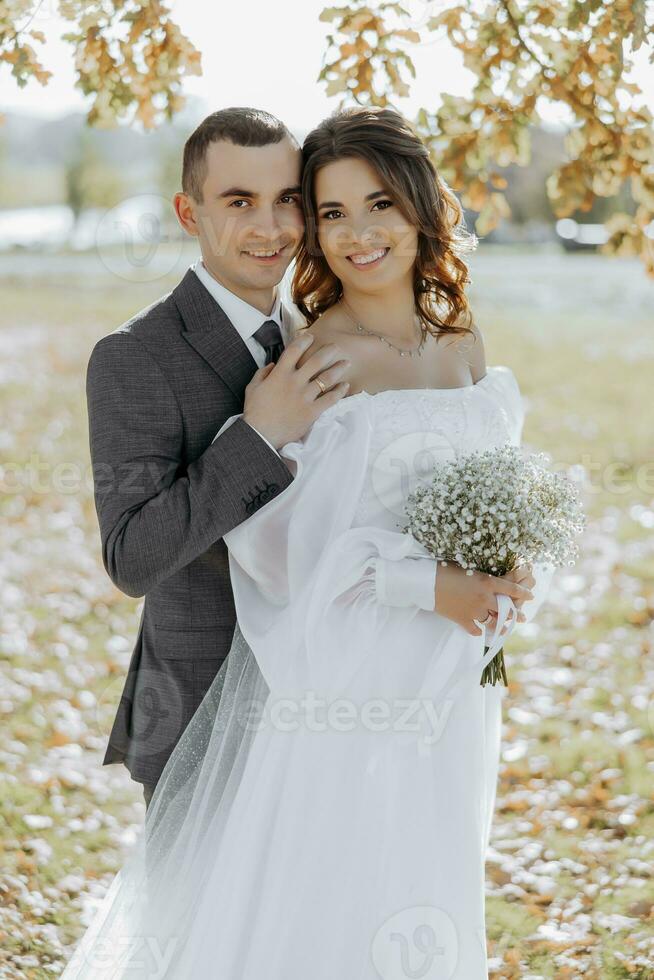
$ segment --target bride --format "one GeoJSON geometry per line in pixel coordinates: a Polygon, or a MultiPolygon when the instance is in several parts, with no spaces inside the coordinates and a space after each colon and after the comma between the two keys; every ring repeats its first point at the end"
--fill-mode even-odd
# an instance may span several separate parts
{"type": "Polygon", "coordinates": [[[296,479],[285,490],[226,536],[238,621],[229,655],[163,771],[146,815],[144,831],[115,878],[65,971],[64,977],[230,980],[480,980],[487,977],[483,868],[493,812],[498,767],[503,687],[480,686],[481,673],[517,622],[532,619],[549,586],[550,568],[524,566],[500,578],[438,563],[402,529],[406,497],[439,461],[510,442],[519,445],[525,412],[516,378],[507,366],[486,367],[482,337],[470,315],[463,285],[469,281],[461,253],[476,243],[463,227],[461,207],[431,164],[428,150],[394,110],[358,108],[335,113],[310,133],[304,144],[303,200],[307,231],[294,269],[293,296],[319,348],[335,341],[347,353],[351,394],[325,409],[304,438],[279,450],[296,479]]]}

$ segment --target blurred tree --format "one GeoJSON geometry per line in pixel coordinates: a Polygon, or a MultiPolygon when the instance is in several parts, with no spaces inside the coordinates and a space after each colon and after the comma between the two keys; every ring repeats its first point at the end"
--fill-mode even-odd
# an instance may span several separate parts
{"type": "Polygon", "coordinates": [[[652,113],[644,104],[635,105],[642,89],[625,78],[632,66],[625,49],[636,51],[654,36],[654,24],[647,19],[654,5],[641,0],[463,0],[415,23],[409,11],[397,2],[367,3],[363,0],[351,0],[346,7],[327,7],[320,17],[333,25],[320,77],[331,96],[342,93],[341,102],[383,106],[408,95],[415,69],[410,46],[445,35],[476,79],[469,99],[440,92],[441,105],[435,112],[422,107],[413,122],[416,130],[426,142],[441,176],[459,194],[463,206],[478,213],[474,230],[483,236],[511,213],[505,194],[506,179],[496,170],[513,164],[524,167],[531,159],[531,132],[540,119],[536,108],[540,99],[565,105],[573,120],[564,140],[567,159],[550,172],[545,187],[555,217],[590,211],[596,199],[616,196],[627,181],[635,207],[633,215],[621,210],[606,220],[610,240],[600,249],[607,254],[638,255],[654,278],[654,240],[644,231],[654,219],[654,138],[652,113]]]}
{"type": "MultiPolygon", "coordinates": [[[[511,213],[504,191],[508,183],[498,169],[530,162],[531,132],[539,121],[537,101],[544,98],[566,106],[574,120],[565,140],[568,159],[554,168],[546,181],[547,194],[555,217],[589,211],[597,198],[614,197],[628,180],[635,213],[621,211],[608,217],[609,240],[602,250],[611,254],[639,255],[654,278],[654,240],[644,231],[654,218],[654,137],[650,110],[635,103],[641,88],[625,79],[631,66],[624,47],[637,50],[654,35],[654,26],[647,20],[653,4],[638,0],[461,0],[415,26],[408,10],[392,0],[370,5],[363,0],[351,0],[347,7],[328,7],[320,18],[334,25],[320,79],[327,83],[327,93],[364,104],[385,105],[391,98],[408,96],[415,71],[409,47],[440,32],[446,35],[477,79],[470,99],[442,93],[438,110],[420,109],[414,126],[428,144],[441,175],[459,193],[464,206],[478,213],[475,230],[483,236],[511,213]]],[[[185,104],[180,92],[183,76],[201,73],[201,55],[170,18],[170,10],[164,0],[58,0],[59,13],[75,27],[63,37],[74,46],[77,86],[93,99],[87,122],[108,128],[132,112],[147,130],[173,115],[185,104]]],[[[33,77],[45,86],[51,75],[40,63],[29,40],[44,43],[44,35],[30,26],[42,0],[0,0],[0,61],[9,65],[19,87],[33,77]]]]}
{"type": "Polygon", "coordinates": [[[181,187],[181,173],[182,165],[180,149],[184,144],[187,132],[176,126],[160,130],[160,141],[157,148],[156,161],[156,182],[158,192],[170,200],[181,187]]]}
{"type": "MultiPolygon", "coordinates": [[[[189,74],[201,74],[201,55],[171,19],[168,5],[160,0],[59,0],[57,6],[59,14],[75,26],[62,37],[73,46],[77,77],[76,86],[94,99],[87,117],[90,124],[103,127],[114,127],[119,119],[132,114],[147,128],[152,128],[165,118],[170,119],[185,104],[180,92],[182,79],[189,74]]],[[[52,74],[44,69],[29,41],[45,43],[45,35],[30,26],[43,0],[0,0],[0,62],[11,66],[11,72],[20,87],[25,86],[31,77],[46,86],[52,74]]]]}
{"type": "Polygon", "coordinates": [[[102,158],[93,145],[91,134],[87,128],[79,131],[78,139],[64,166],[66,201],[73,213],[75,224],[84,209],[92,207],[103,208],[110,208],[117,204],[125,194],[125,188],[116,169],[105,164],[102,158]]]}

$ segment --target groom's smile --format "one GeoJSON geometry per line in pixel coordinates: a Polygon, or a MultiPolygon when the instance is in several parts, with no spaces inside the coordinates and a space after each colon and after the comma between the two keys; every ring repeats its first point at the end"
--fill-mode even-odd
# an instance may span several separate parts
{"type": "MultiPolygon", "coordinates": [[[[247,249],[243,251],[243,254],[255,260],[259,263],[265,265],[274,265],[282,259],[286,257],[289,251],[289,244],[283,246],[279,246],[267,248],[247,249]]],[[[293,242],[290,247],[294,250],[295,246],[293,242]]]]}

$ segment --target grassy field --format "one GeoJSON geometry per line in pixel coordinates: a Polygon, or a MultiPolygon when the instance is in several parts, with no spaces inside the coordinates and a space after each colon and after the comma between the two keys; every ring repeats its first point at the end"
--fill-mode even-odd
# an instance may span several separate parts
{"type": "MultiPolygon", "coordinates": [[[[560,572],[537,622],[521,628],[506,644],[511,687],[505,702],[501,775],[487,873],[487,913],[491,978],[616,980],[654,978],[654,666],[653,658],[654,568],[653,286],[635,262],[582,255],[488,249],[473,258],[471,300],[485,341],[488,364],[510,364],[528,401],[524,445],[547,452],[581,481],[589,524],[577,566],[560,572]]],[[[58,975],[93,905],[108,884],[144,817],[141,790],[122,766],[100,766],[138,624],[141,603],[116,591],[102,568],[88,457],[84,373],[93,342],[177,283],[192,255],[184,252],[159,279],[138,283],[118,278],[95,255],[3,258],[0,378],[2,493],[0,497],[0,715],[0,978],[44,978],[58,975]]]]}

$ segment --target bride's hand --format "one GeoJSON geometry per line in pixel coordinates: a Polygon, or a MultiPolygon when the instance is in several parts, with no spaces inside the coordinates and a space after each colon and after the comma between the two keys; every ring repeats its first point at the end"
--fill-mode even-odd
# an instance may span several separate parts
{"type": "Polygon", "coordinates": [[[476,636],[481,635],[483,630],[475,625],[474,620],[483,621],[491,612],[491,616],[486,625],[493,627],[497,616],[497,594],[505,594],[510,596],[517,608],[534,597],[526,583],[529,579],[524,569],[516,569],[504,576],[495,576],[476,571],[469,575],[463,568],[453,561],[444,562],[438,561],[435,592],[435,611],[459,624],[470,634],[476,636]],[[522,581],[515,581],[516,572],[520,575],[522,581]]]}
{"type": "MultiPolygon", "coordinates": [[[[511,580],[531,590],[534,588],[536,582],[533,572],[533,564],[528,561],[517,566],[499,578],[511,580]]],[[[523,598],[513,600],[518,611],[517,618],[518,623],[526,621],[526,615],[520,610],[526,600],[523,598]]],[[[497,612],[489,609],[490,617],[487,626],[490,631],[494,631],[497,620],[497,612]]],[[[506,625],[502,630],[500,635],[505,635],[507,629],[506,625]]]]}

